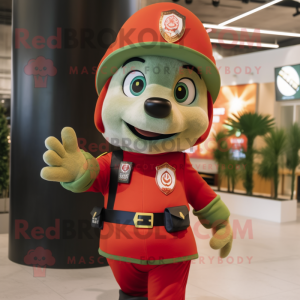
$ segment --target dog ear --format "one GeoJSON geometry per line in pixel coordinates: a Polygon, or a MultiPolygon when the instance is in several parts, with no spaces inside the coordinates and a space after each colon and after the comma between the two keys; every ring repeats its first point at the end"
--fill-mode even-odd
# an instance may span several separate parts
{"type": "Polygon", "coordinates": [[[94,116],[94,121],[97,129],[102,133],[106,132],[105,131],[102,118],[102,109],[104,101],[105,98],[109,87],[110,82],[112,78],[113,77],[110,77],[105,84],[100,93],[97,101],[94,116]]]}
{"type": "Polygon", "coordinates": [[[209,92],[207,92],[207,96],[208,106],[207,104],[208,110],[208,115],[209,123],[208,127],[202,136],[200,136],[194,145],[194,146],[202,143],[205,141],[209,134],[212,126],[213,116],[213,103],[212,98],[209,92]]]}

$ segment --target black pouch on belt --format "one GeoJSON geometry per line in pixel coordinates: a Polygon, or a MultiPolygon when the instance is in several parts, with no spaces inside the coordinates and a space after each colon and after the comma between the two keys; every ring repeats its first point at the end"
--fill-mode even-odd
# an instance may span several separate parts
{"type": "Polygon", "coordinates": [[[92,211],[91,212],[92,217],[91,224],[92,227],[100,229],[103,229],[103,216],[104,208],[102,207],[94,207],[92,211]]]}
{"type": "Polygon", "coordinates": [[[170,207],[165,209],[164,214],[164,219],[165,227],[166,231],[170,233],[179,231],[184,230],[188,228],[190,224],[189,213],[188,208],[185,206],[178,206],[176,207],[170,207]]]}

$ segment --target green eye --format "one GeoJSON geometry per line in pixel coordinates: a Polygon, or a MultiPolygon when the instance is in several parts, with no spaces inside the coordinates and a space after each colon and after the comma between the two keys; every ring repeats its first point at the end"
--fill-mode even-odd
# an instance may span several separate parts
{"type": "Polygon", "coordinates": [[[184,105],[188,105],[192,103],[195,100],[196,96],[196,90],[194,82],[190,79],[188,78],[184,78],[180,80],[179,80],[175,87],[174,91],[174,95],[175,99],[179,104],[184,105]]]}
{"type": "Polygon", "coordinates": [[[144,89],[145,91],[146,83],[145,78],[141,76],[137,76],[131,81],[130,86],[130,91],[134,96],[138,96],[143,93],[144,89]]]}
{"type": "Polygon", "coordinates": [[[185,83],[182,82],[178,82],[175,88],[175,98],[177,102],[181,103],[185,101],[188,97],[189,91],[188,93],[188,89],[185,83]]]}
{"type": "Polygon", "coordinates": [[[146,88],[146,80],[144,75],[141,71],[134,70],[129,73],[126,76],[123,83],[123,90],[124,94],[128,97],[136,97],[142,94],[146,88]]]}

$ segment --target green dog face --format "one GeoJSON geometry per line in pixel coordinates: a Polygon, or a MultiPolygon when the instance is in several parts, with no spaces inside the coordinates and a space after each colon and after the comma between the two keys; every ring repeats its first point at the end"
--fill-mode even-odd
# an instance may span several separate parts
{"type": "Polygon", "coordinates": [[[119,68],[112,78],[103,104],[102,117],[105,130],[104,137],[112,144],[118,146],[127,151],[154,154],[186,150],[194,145],[198,138],[205,132],[208,127],[207,102],[207,89],[204,81],[194,68],[179,60],[156,56],[133,57],[124,63],[123,67],[119,68]]]}

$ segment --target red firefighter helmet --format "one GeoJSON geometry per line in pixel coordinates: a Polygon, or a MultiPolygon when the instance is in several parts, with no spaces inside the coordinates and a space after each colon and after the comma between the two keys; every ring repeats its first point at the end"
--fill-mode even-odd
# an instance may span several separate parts
{"type": "Polygon", "coordinates": [[[209,125],[207,130],[197,141],[195,145],[201,143],[207,138],[212,124],[213,108],[213,103],[217,98],[220,88],[220,76],[213,57],[210,39],[201,21],[189,10],[179,5],[172,3],[158,3],[146,7],[138,11],[127,20],[120,30],[114,43],[110,46],[100,62],[96,74],[96,90],[99,95],[95,111],[95,122],[97,129],[103,133],[105,129],[102,120],[102,107],[112,75],[122,66],[125,61],[132,57],[150,55],[163,56],[180,60],[192,65],[197,68],[205,82],[208,90],[208,109],[209,125]]]}

